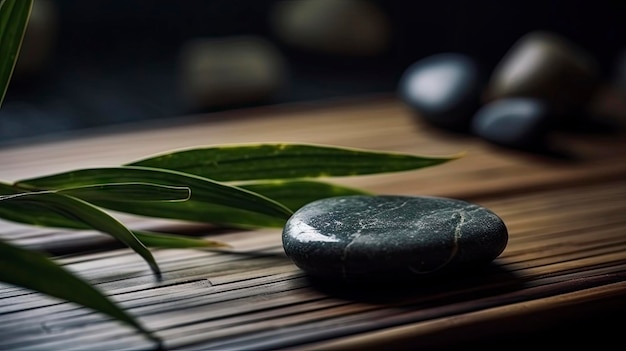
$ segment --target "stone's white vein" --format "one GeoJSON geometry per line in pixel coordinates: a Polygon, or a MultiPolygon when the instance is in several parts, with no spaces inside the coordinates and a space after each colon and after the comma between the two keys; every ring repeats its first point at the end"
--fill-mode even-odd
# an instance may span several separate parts
{"type": "Polygon", "coordinates": [[[364,223],[364,219],[359,219],[359,228],[354,234],[350,236],[350,242],[346,245],[342,251],[341,260],[342,264],[341,262],[342,275],[345,279],[347,276],[347,271],[346,262],[349,252],[350,249],[353,244],[361,235],[363,229],[366,229],[366,224],[364,223]]]}
{"type": "Polygon", "coordinates": [[[409,265],[409,269],[413,272],[417,274],[425,274],[434,272],[439,270],[445,267],[455,258],[459,251],[459,241],[461,237],[462,228],[465,223],[466,219],[466,211],[462,210],[459,210],[452,213],[453,218],[458,215],[459,219],[456,226],[454,231],[452,244],[453,244],[450,254],[446,261],[434,268],[426,271],[417,269],[413,265],[409,265]]]}
{"type": "Polygon", "coordinates": [[[342,252],[341,259],[341,263],[342,275],[344,279],[348,276],[347,271],[346,263],[348,255],[348,252],[351,246],[355,241],[355,239],[361,234],[358,234],[351,238],[353,239],[344,247],[344,248],[342,252]]]}
{"type": "MultiPolygon", "coordinates": [[[[345,278],[347,271],[345,261],[347,261],[350,249],[361,235],[363,230],[370,228],[376,227],[381,224],[385,225],[388,221],[379,220],[381,215],[398,210],[407,205],[408,201],[405,201],[400,204],[391,208],[376,213],[371,217],[359,219],[358,224],[359,230],[350,236],[350,240],[343,250],[341,255],[342,267],[342,271],[345,278]]],[[[464,209],[460,209],[452,213],[453,220],[457,216],[459,219],[455,227],[450,254],[446,261],[434,268],[426,271],[418,269],[412,266],[408,266],[410,270],[419,274],[425,274],[437,271],[443,268],[449,264],[459,252],[459,242],[461,235],[462,227],[466,222],[467,218],[465,213],[478,211],[481,207],[475,206],[468,211],[464,209]]],[[[428,214],[422,217],[423,219],[432,218],[439,218],[442,213],[449,212],[449,209],[437,209],[432,211],[428,214]]],[[[423,221],[412,222],[411,225],[424,228],[429,220],[421,220],[423,221]]],[[[397,226],[398,220],[391,224],[397,226]]],[[[381,207],[385,204],[381,204],[376,207],[381,207]]],[[[471,221],[472,216],[469,216],[471,221]]]]}
{"type": "Polygon", "coordinates": [[[294,237],[295,237],[302,242],[341,242],[336,236],[332,235],[324,235],[319,233],[318,229],[315,228],[303,222],[299,221],[299,222],[294,223],[296,228],[293,228],[294,237]]]}
{"type": "MultiPolygon", "coordinates": [[[[342,274],[345,279],[347,276],[347,271],[346,262],[348,259],[349,252],[354,243],[355,243],[362,234],[363,230],[370,228],[374,228],[387,225],[388,221],[383,220],[382,221],[380,217],[387,213],[398,210],[405,206],[409,201],[405,201],[400,204],[391,208],[386,209],[382,211],[376,213],[367,218],[363,218],[359,219],[358,224],[359,229],[352,235],[350,236],[350,240],[347,244],[342,251],[341,259],[342,265],[342,274]]],[[[382,207],[386,204],[381,204],[376,207],[382,207]]]]}
{"type": "Polygon", "coordinates": [[[466,217],[465,214],[466,212],[463,210],[461,210],[456,212],[459,216],[460,217],[457,225],[455,229],[453,240],[453,247],[451,251],[449,259],[443,265],[447,265],[457,254],[459,250],[459,241],[461,237],[462,228],[465,222],[466,217]]]}
{"type": "MultiPolygon", "coordinates": [[[[376,213],[376,216],[380,216],[385,214],[385,213],[398,210],[402,208],[406,205],[407,205],[409,201],[403,201],[402,203],[398,205],[388,209],[384,210],[380,212],[376,213]]],[[[380,204],[379,207],[381,207],[385,204],[380,204]]]]}

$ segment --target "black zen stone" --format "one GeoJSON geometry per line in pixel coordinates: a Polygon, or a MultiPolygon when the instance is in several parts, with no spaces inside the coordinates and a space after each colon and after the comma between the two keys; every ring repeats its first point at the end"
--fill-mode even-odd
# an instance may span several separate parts
{"type": "Polygon", "coordinates": [[[415,109],[421,117],[435,125],[457,131],[466,131],[473,114],[479,106],[483,83],[483,79],[477,64],[468,56],[455,53],[443,53],[424,58],[410,65],[402,74],[398,88],[401,99],[408,105],[415,109]]]}
{"type": "Polygon", "coordinates": [[[539,150],[545,148],[545,137],[554,124],[555,117],[546,103],[538,99],[530,98],[506,98],[486,104],[477,111],[472,122],[472,132],[485,139],[496,144],[515,148],[539,150]]]}
{"type": "Polygon", "coordinates": [[[282,237],[285,253],[300,268],[313,277],[349,282],[378,281],[410,281],[414,279],[483,266],[492,261],[502,253],[508,241],[508,231],[501,218],[487,208],[460,200],[439,197],[383,195],[379,196],[356,195],[327,198],[315,201],[304,206],[294,213],[285,225],[282,237]]]}

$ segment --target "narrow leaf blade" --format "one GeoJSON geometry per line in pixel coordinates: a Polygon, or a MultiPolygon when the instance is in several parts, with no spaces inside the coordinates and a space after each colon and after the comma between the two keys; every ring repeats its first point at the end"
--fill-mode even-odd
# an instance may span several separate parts
{"type": "Polygon", "coordinates": [[[371,193],[364,190],[317,181],[307,180],[274,180],[272,181],[262,181],[250,182],[240,185],[241,187],[266,196],[275,200],[290,208],[294,212],[308,203],[317,200],[330,197],[352,195],[365,195],[371,193]]]}
{"type": "MultiPolygon", "coordinates": [[[[11,221],[25,224],[49,227],[76,229],[94,229],[83,222],[53,210],[45,206],[35,205],[31,203],[22,203],[14,201],[0,201],[0,218],[11,221]]],[[[145,245],[149,247],[162,248],[214,248],[229,247],[229,245],[220,241],[192,238],[183,235],[160,233],[132,230],[133,234],[145,245]]],[[[19,193],[9,185],[0,182],[0,195],[7,195],[19,193]]]]}
{"type": "Polygon", "coordinates": [[[0,4],[0,106],[3,102],[14,70],[22,43],[22,40],[27,27],[31,12],[33,0],[3,0],[0,4]]]}
{"type": "MultiPolygon", "coordinates": [[[[216,205],[192,199],[184,202],[170,203],[152,203],[148,206],[132,206],[132,204],[116,203],[106,200],[97,200],[92,203],[102,207],[113,208],[126,212],[144,216],[169,218],[174,219],[210,223],[230,227],[242,227],[246,228],[263,227],[282,227],[287,220],[283,218],[273,218],[268,216],[239,209],[234,209],[217,204],[216,205]]],[[[270,181],[262,181],[248,182],[238,186],[273,199],[293,211],[312,201],[328,197],[344,195],[370,194],[362,190],[317,181],[299,180],[272,180],[270,181]]]]}
{"type": "Polygon", "coordinates": [[[56,263],[44,255],[35,251],[27,250],[0,240],[0,281],[36,291],[90,308],[129,325],[156,342],[161,342],[154,334],[146,329],[105,295],[81,278],[56,263]]]}
{"type": "Polygon", "coordinates": [[[189,187],[182,187],[145,183],[110,183],[106,184],[99,184],[65,188],[58,190],[58,192],[88,201],[99,200],[112,200],[128,202],[177,201],[185,201],[189,199],[191,193],[189,187]]]}
{"type": "MultiPolygon", "coordinates": [[[[136,203],[111,199],[92,199],[92,204],[100,207],[114,209],[121,212],[149,217],[164,218],[214,224],[227,227],[256,228],[261,227],[282,227],[286,221],[286,219],[220,205],[191,199],[183,202],[151,202],[148,207],[144,204],[138,206],[136,203]]],[[[56,227],[76,229],[93,229],[83,223],[72,218],[33,203],[27,203],[0,201],[0,217],[11,221],[48,227],[56,227]]],[[[149,243],[143,243],[150,247],[149,243]]]]}
{"type": "MultiPolygon", "coordinates": [[[[46,207],[27,202],[13,201],[0,201],[0,217],[10,221],[37,226],[66,228],[79,229],[92,229],[83,222],[75,220],[75,218],[64,215],[56,211],[53,211],[46,207]]],[[[19,191],[10,185],[5,183],[0,182],[0,195],[12,195],[25,192],[19,191]]]]}
{"type": "Polygon", "coordinates": [[[14,183],[16,187],[29,190],[52,189],[122,182],[140,182],[170,186],[188,187],[191,191],[190,199],[181,203],[162,203],[156,202],[143,204],[142,206],[133,206],[121,201],[111,200],[93,202],[110,209],[133,213],[141,211],[156,217],[173,218],[167,212],[168,208],[184,207],[184,203],[191,201],[209,206],[217,206],[256,213],[279,219],[287,219],[293,213],[288,208],[275,201],[263,196],[241,188],[221,183],[202,177],[169,170],[155,169],[139,167],[112,167],[108,168],[83,169],[43,177],[24,180],[14,183]],[[165,208],[166,212],[160,210],[165,208]]]}
{"type": "Polygon", "coordinates": [[[46,192],[44,193],[29,193],[23,196],[6,198],[0,202],[16,202],[31,207],[42,207],[66,217],[83,223],[89,227],[110,235],[116,238],[127,245],[137,253],[145,260],[156,275],[160,278],[160,270],[154,258],[148,249],[137,239],[133,233],[122,224],[105,212],[85,201],[66,195],[55,193],[46,192]]]}
{"type": "Polygon", "coordinates": [[[272,227],[282,227],[288,218],[284,217],[270,216],[254,211],[250,211],[194,199],[193,194],[190,200],[182,202],[153,202],[148,205],[138,206],[133,206],[132,203],[124,202],[101,200],[94,201],[93,204],[105,208],[114,209],[118,211],[143,216],[160,218],[164,218],[196,222],[205,223],[226,227],[247,228],[272,227]]]}
{"type": "Polygon", "coordinates": [[[168,249],[179,248],[227,248],[231,246],[223,242],[211,240],[189,237],[164,233],[159,233],[148,231],[133,231],[137,238],[146,245],[151,247],[168,249]]]}
{"type": "Polygon", "coordinates": [[[309,144],[266,143],[264,144],[242,144],[195,148],[175,151],[151,157],[127,164],[129,166],[149,167],[174,170],[222,181],[329,177],[350,176],[407,171],[437,165],[460,157],[460,155],[433,157],[387,152],[378,152],[361,149],[309,144]]]}

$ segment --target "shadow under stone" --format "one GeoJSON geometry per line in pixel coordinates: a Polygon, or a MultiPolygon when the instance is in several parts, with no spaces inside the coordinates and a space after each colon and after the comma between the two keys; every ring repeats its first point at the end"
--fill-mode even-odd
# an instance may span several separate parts
{"type": "Polygon", "coordinates": [[[349,281],[330,280],[309,276],[307,278],[312,288],[333,297],[359,302],[379,304],[408,304],[443,301],[447,304],[460,301],[479,298],[514,290],[522,286],[523,282],[514,273],[493,262],[485,266],[468,270],[448,272],[432,276],[424,276],[409,280],[405,279],[401,280],[373,281],[362,280],[349,282],[349,281]]]}

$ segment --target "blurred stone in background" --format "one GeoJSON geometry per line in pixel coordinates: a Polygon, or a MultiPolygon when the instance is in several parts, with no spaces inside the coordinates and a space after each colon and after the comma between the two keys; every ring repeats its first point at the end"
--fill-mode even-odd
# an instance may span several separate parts
{"type": "Polygon", "coordinates": [[[206,39],[198,38],[187,41],[181,48],[178,71],[179,81],[178,85],[184,101],[191,110],[199,110],[208,108],[243,105],[254,103],[272,103],[273,99],[286,85],[288,81],[288,75],[286,63],[279,50],[269,41],[262,37],[256,36],[238,36],[232,37],[206,39]]]}
{"type": "MultiPolygon", "coordinates": [[[[569,130],[587,133],[591,132],[615,130],[620,124],[606,120],[606,116],[625,109],[615,104],[619,99],[620,83],[602,78],[599,64],[593,55],[557,33],[546,31],[531,31],[517,40],[494,67],[486,84],[475,59],[462,53],[448,53],[432,55],[416,61],[405,70],[399,82],[398,91],[400,98],[415,110],[418,117],[445,129],[470,133],[501,146],[553,154],[555,150],[549,141],[551,132],[569,130]],[[604,104],[602,113],[598,108],[599,101],[604,104]]],[[[615,79],[620,79],[619,65],[615,79]]]]}
{"type": "MultiPolygon", "coordinates": [[[[0,112],[0,144],[27,138],[154,119],[174,119],[182,115],[269,104],[324,100],[381,93],[389,95],[396,91],[401,76],[412,63],[438,53],[452,52],[471,57],[484,73],[491,72],[515,42],[528,33],[539,30],[555,34],[581,49],[572,54],[587,53],[597,61],[597,77],[604,82],[618,80],[620,70],[614,68],[624,48],[626,2],[611,0],[597,0],[592,3],[577,1],[514,0],[505,2],[494,0],[473,1],[447,0],[426,2],[398,0],[175,0],[35,0],[32,19],[14,77],[0,112]],[[217,51],[193,49],[187,45],[195,41],[226,40],[245,37],[259,40],[244,54],[236,54],[233,46],[217,51]],[[231,86],[214,72],[231,76],[231,86]],[[228,57],[229,65],[217,66],[220,57],[228,57]]],[[[613,114],[623,99],[617,93],[603,99],[600,110],[613,114]]],[[[511,89],[498,84],[500,92],[511,89]]],[[[580,58],[565,57],[566,63],[580,58]]]]}
{"type": "Polygon", "coordinates": [[[414,108],[420,117],[438,126],[458,131],[467,131],[473,114],[479,108],[480,98],[484,84],[484,77],[474,59],[466,55],[458,53],[440,53],[418,60],[406,69],[399,82],[399,93],[401,98],[410,106],[414,108]]]}
{"type": "Polygon", "coordinates": [[[32,78],[36,75],[41,74],[44,70],[49,68],[56,46],[58,31],[58,10],[55,0],[34,0],[31,15],[23,40],[18,62],[17,61],[13,75],[13,80],[19,84],[19,81],[32,78]]]}
{"type": "Polygon", "coordinates": [[[293,0],[291,1],[279,1],[274,4],[270,14],[270,22],[278,38],[288,45],[305,50],[328,54],[352,56],[369,56],[378,55],[390,49],[390,26],[388,17],[375,3],[365,0],[293,0]]]}
{"type": "Polygon", "coordinates": [[[509,147],[532,151],[545,151],[550,148],[547,140],[547,136],[554,126],[554,116],[549,104],[540,99],[529,97],[511,97],[495,100],[484,105],[477,111],[472,120],[472,132],[476,135],[496,144],[509,147]]]}
{"type": "Polygon", "coordinates": [[[486,102],[506,97],[532,97],[544,99],[554,105],[555,110],[564,114],[586,109],[600,82],[599,66],[593,56],[565,38],[556,33],[544,31],[533,31],[518,39],[495,68],[484,96],[486,102]]]}

